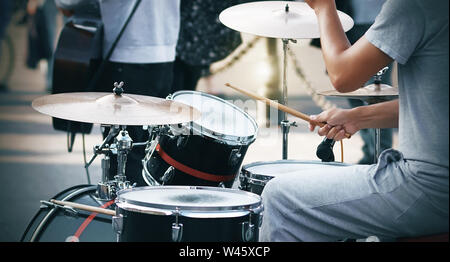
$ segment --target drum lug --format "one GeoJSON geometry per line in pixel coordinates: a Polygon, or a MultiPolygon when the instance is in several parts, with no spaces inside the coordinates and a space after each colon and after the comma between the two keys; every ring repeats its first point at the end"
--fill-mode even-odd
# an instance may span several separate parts
{"type": "Polygon", "coordinates": [[[187,144],[189,138],[186,136],[178,136],[177,141],[177,148],[180,149],[184,149],[187,144]]]}
{"type": "Polygon", "coordinates": [[[242,147],[237,148],[239,149],[232,149],[230,155],[228,162],[229,166],[235,166],[238,162],[242,155],[240,152],[242,147]]]}
{"type": "Polygon", "coordinates": [[[170,182],[174,175],[175,171],[174,167],[172,166],[170,166],[166,171],[162,177],[160,178],[162,179],[160,179],[163,185],[167,183],[168,182],[170,182]]]}
{"type": "Polygon", "coordinates": [[[248,221],[249,222],[245,222],[241,223],[242,229],[242,239],[244,242],[248,242],[252,240],[254,236],[255,225],[248,221]]]}
{"type": "Polygon", "coordinates": [[[119,236],[122,232],[123,228],[123,216],[124,215],[120,214],[116,216],[113,216],[112,219],[112,225],[113,231],[117,233],[119,236]]]}
{"type": "Polygon", "coordinates": [[[177,210],[175,213],[175,223],[172,224],[172,241],[175,242],[180,242],[182,238],[183,234],[183,224],[179,223],[178,222],[178,218],[179,214],[178,209],[177,210]]]}
{"type": "Polygon", "coordinates": [[[183,232],[183,224],[178,223],[173,223],[172,226],[172,241],[175,242],[180,242],[182,238],[183,232]]]}
{"type": "Polygon", "coordinates": [[[259,216],[258,223],[258,227],[259,229],[262,225],[263,219],[263,213],[260,213],[259,216]]]}

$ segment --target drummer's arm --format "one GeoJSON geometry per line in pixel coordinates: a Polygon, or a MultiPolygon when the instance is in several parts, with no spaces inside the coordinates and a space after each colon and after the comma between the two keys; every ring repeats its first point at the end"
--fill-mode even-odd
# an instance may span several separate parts
{"type": "Polygon", "coordinates": [[[353,114],[358,122],[358,129],[377,128],[397,128],[398,124],[399,108],[398,99],[396,99],[391,101],[353,108],[353,114]]]}
{"type": "Polygon", "coordinates": [[[314,10],[318,18],[321,37],[321,47],[328,74],[335,89],[340,92],[350,92],[359,88],[382,68],[392,62],[391,58],[369,42],[364,36],[357,41],[352,47],[348,41],[338,17],[334,0],[305,0],[314,10]]]}

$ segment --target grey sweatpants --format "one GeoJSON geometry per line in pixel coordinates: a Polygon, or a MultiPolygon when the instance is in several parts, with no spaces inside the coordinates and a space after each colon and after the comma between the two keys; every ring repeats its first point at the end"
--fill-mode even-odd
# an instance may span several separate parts
{"type": "Polygon", "coordinates": [[[327,166],[323,168],[294,172],[274,178],[267,183],[262,194],[264,209],[263,223],[260,229],[260,241],[264,242],[285,241],[335,241],[351,238],[357,239],[375,236],[381,239],[394,239],[400,237],[420,236],[448,232],[449,220],[448,214],[449,198],[449,172],[447,168],[417,161],[405,160],[400,152],[389,148],[381,153],[378,164],[374,165],[358,165],[338,167],[327,166]]]}

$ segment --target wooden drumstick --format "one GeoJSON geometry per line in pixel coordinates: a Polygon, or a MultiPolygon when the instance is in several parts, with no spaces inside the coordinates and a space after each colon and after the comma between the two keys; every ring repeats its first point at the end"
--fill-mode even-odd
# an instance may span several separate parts
{"type": "MultiPolygon", "coordinates": [[[[99,207],[90,206],[90,205],[81,204],[73,202],[56,200],[51,198],[50,202],[51,202],[58,205],[67,206],[77,209],[93,212],[106,215],[115,216],[116,212],[113,210],[103,208],[99,207]]],[[[163,211],[153,210],[146,210],[145,213],[155,215],[168,215],[168,213],[163,211]]]]}
{"type": "Polygon", "coordinates": [[[51,202],[58,205],[67,206],[82,210],[88,211],[111,216],[115,216],[116,214],[117,213],[113,210],[97,207],[87,205],[71,202],[52,199],[52,200],[49,201],[51,202]]]}
{"type": "MultiPolygon", "coordinates": [[[[297,117],[309,123],[317,125],[321,127],[326,126],[326,122],[318,122],[313,120],[307,115],[296,110],[276,102],[272,100],[267,98],[242,89],[231,85],[232,84],[226,83],[225,85],[237,91],[255,99],[258,100],[264,101],[267,105],[273,107],[297,117]]],[[[350,139],[351,135],[351,134],[346,133],[345,136],[350,139]]]]}

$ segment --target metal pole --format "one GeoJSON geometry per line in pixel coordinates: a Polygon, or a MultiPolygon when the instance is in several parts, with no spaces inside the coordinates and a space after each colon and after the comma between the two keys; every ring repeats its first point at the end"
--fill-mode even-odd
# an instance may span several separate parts
{"type": "Polygon", "coordinates": [[[381,152],[380,153],[381,143],[381,130],[382,129],[379,128],[375,129],[375,148],[374,163],[376,163],[378,162],[378,158],[381,152]]]}
{"type": "MultiPolygon", "coordinates": [[[[287,72],[286,74],[287,68],[287,51],[289,39],[282,39],[283,45],[283,73],[282,86],[283,104],[287,106],[288,105],[287,84],[287,72]]],[[[287,115],[284,111],[283,114],[283,119],[281,122],[281,127],[283,136],[282,151],[282,159],[287,159],[288,157],[288,136],[290,124],[288,120],[287,119],[287,115]]]]}

